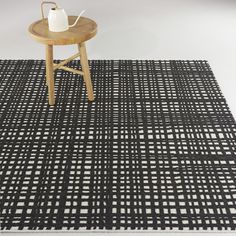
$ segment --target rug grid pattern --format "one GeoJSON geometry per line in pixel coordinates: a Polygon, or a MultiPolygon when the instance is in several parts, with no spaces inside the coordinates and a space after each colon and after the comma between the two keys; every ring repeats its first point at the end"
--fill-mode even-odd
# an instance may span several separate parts
{"type": "MultiPolygon", "coordinates": [[[[47,103],[47,88],[45,82],[45,66],[43,60],[0,60],[0,211],[0,226],[2,230],[59,230],[104,229],[199,230],[228,229],[235,230],[236,226],[236,123],[207,61],[97,60],[89,61],[96,99],[93,103],[87,102],[86,91],[81,76],[58,70],[55,74],[56,105],[51,109],[47,103]]],[[[73,68],[81,68],[78,60],[68,63],[73,68]]]]}

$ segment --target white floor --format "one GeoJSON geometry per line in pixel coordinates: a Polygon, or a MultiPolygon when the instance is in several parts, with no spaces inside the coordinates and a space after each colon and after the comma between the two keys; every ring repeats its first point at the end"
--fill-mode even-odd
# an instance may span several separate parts
{"type": "MultiPolygon", "coordinates": [[[[236,26],[236,0],[115,0],[101,0],[97,1],[93,0],[58,0],[59,5],[65,8],[70,15],[76,15],[83,9],[88,9],[85,15],[96,20],[98,24],[98,35],[87,43],[89,59],[158,59],[204,59],[208,60],[224,94],[227,100],[234,117],[236,117],[236,26]]],[[[28,24],[40,18],[40,0],[36,1],[26,0],[17,1],[13,0],[9,0],[1,2],[0,25],[0,59],[44,59],[44,47],[30,38],[27,33],[28,24]]],[[[67,47],[57,47],[55,51],[55,58],[65,58],[73,53],[76,48],[74,45],[67,47]]],[[[102,235],[107,233],[80,233],[81,236],[90,235],[102,235]]],[[[161,235],[173,235],[178,236],[184,234],[182,233],[164,233],[161,235]]],[[[131,234],[132,233],[114,233],[118,236],[131,234]]],[[[146,233],[139,232],[131,235],[145,235],[146,233]]],[[[204,235],[200,233],[194,233],[195,236],[204,235]]],[[[40,233],[37,235],[46,235],[46,233],[40,233]]],[[[214,233],[217,236],[224,233],[214,233]]],[[[16,235],[9,232],[7,235],[16,235]]],[[[193,233],[184,233],[187,236],[193,233]]],[[[28,236],[32,235],[32,233],[27,233],[28,236]]],[[[63,233],[64,236],[69,233],[63,233]]]]}
{"type": "MultiPolygon", "coordinates": [[[[60,6],[64,7],[70,15],[76,15],[83,9],[87,9],[85,15],[96,20],[98,24],[98,33],[96,37],[88,42],[89,59],[205,59],[209,61],[212,68],[231,109],[236,118],[236,94],[235,90],[236,84],[236,0],[115,0],[101,0],[97,1],[93,0],[57,0],[60,6]]],[[[40,0],[36,1],[24,0],[19,1],[11,0],[1,2],[0,25],[0,58],[5,59],[9,58],[16,59],[27,59],[31,58],[40,59],[45,58],[43,45],[38,44],[30,38],[27,32],[28,25],[32,22],[40,18],[40,0]]],[[[55,58],[65,58],[71,55],[76,50],[76,46],[71,46],[67,47],[56,47],[55,54],[55,58]]]]}

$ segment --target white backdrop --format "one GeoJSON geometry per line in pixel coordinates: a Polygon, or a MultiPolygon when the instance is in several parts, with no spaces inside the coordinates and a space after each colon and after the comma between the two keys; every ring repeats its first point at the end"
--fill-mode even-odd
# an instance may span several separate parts
{"type": "MultiPolygon", "coordinates": [[[[57,0],[58,4],[65,9],[69,15],[76,15],[83,9],[87,9],[85,16],[92,18],[98,23],[98,35],[87,43],[89,59],[204,59],[208,60],[222,89],[235,118],[236,116],[236,9],[236,0],[57,0]]],[[[40,18],[40,0],[8,0],[1,1],[0,16],[0,59],[44,59],[44,46],[32,40],[27,33],[27,29],[30,23],[40,18]]],[[[73,53],[78,48],[74,46],[67,47],[55,47],[55,58],[65,58],[73,53]]],[[[140,235],[139,232],[134,235],[140,235]]],[[[9,236],[14,234],[5,234],[9,236]]],[[[197,236],[201,234],[193,234],[197,236]]]]}
{"type": "MultiPolygon", "coordinates": [[[[57,3],[66,10],[69,15],[76,15],[83,9],[88,10],[84,15],[93,18],[98,24],[98,35],[87,43],[89,58],[92,59],[204,59],[208,60],[213,70],[222,90],[235,117],[236,117],[236,79],[235,75],[236,61],[236,1],[232,0],[114,0],[57,0],[57,3]]],[[[2,1],[0,11],[0,59],[42,59],[45,57],[44,52],[44,47],[30,38],[28,34],[27,29],[30,23],[40,18],[40,4],[41,0],[9,0],[2,1]]],[[[55,58],[61,59],[69,56],[77,50],[76,46],[60,46],[55,48],[55,58]]]]}

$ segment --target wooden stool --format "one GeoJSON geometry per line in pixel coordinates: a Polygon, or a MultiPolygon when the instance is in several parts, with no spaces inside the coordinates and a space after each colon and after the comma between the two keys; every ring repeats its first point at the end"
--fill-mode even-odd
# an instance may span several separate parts
{"type": "MultiPolygon", "coordinates": [[[[46,80],[48,88],[48,93],[49,105],[55,105],[54,84],[54,70],[58,69],[62,69],[70,72],[78,74],[83,76],[87,91],[89,101],[93,101],[94,99],[93,89],[90,74],[87,56],[85,42],[95,36],[97,32],[97,25],[94,21],[90,19],[85,17],[81,17],[78,22],[77,25],[64,32],[57,33],[49,31],[48,27],[48,23],[47,19],[43,19],[35,22],[29,26],[29,32],[32,37],[36,40],[46,45],[46,80]],[[78,44],[79,52],[58,64],[53,64],[53,45],[70,45],[72,44],[78,44]],[[82,71],[77,70],[64,66],[65,64],[80,56],[82,71]]],[[[73,23],[77,17],[75,16],[69,16],[69,24],[73,23]]]]}

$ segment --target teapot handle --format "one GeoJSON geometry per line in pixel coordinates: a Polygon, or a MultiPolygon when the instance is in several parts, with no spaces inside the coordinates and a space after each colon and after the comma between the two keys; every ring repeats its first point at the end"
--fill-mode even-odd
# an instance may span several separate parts
{"type": "Polygon", "coordinates": [[[58,8],[57,4],[54,2],[47,1],[43,1],[41,4],[41,11],[42,19],[44,19],[45,18],[43,9],[43,5],[46,4],[51,4],[55,5],[56,8],[58,8]]]}

